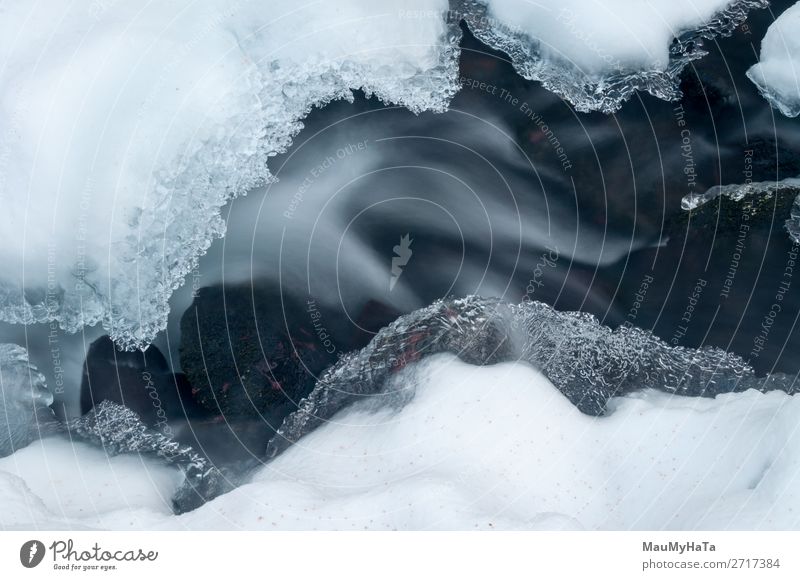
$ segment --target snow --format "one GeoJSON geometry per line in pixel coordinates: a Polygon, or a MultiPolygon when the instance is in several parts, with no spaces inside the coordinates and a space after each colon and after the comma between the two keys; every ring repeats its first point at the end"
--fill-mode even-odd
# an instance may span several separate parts
{"type": "Polygon", "coordinates": [[[611,415],[598,419],[581,414],[537,371],[522,362],[483,367],[470,366],[451,355],[436,356],[404,370],[397,378],[417,394],[403,409],[377,408],[368,401],[348,408],[257,472],[251,482],[179,518],[166,514],[163,503],[174,480],[160,467],[134,457],[107,459],[91,448],[47,439],[0,461],[0,523],[4,527],[47,527],[53,520],[68,520],[69,525],[123,529],[788,529],[798,527],[800,444],[796,418],[800,401],[777,391],[766,394],[750,391],[708,399],[673,396],[648,390],[613,401],[611,415]],[[43,453],[52,473],[71,473],[55,485],[42,481],[43,453]],[[97,499],[98,489],[109,495],[97,499]]]}
{"type": "Polygon", "coordinates": [[[257,3],[168,1],[141,6],[137,1],[114,2],[89,11],[51,0],[32,5],[17,1],[0,9],[0,204],[0,262],[5,265],[0,284],[1,319],[21,323],[56,321],[68,331],[100,322],[120,344],[129,348],[146,346],[166,324],[168,298],[212,241],[225,231],[218,211],[228,199],[270,179],[266,159],[286,149],[310,107],[350,96],[350,89],[361,88],[416,111],[424,109],[441,110],[456,87],[456,64],[447,44],[444,18],[408,19],[398,17],[398,8],[447,9],[443,0],[403,0],[392,11],[366,0],[325,3],[270,2],[268,9],[257,3]]]}
{"type": "Polygon", "coordinates": [[[0,496],[3,502],[0,529],[17,528],[60,528],[64,529],[99,528],[127,529],[153,525],[171,513],[170,497],[183,477],[179,472],[156,461],[133,455],[107,456],[102,449],[60,438],[50,438],[36,442],[8,457],[0,459],[0,496]]]}
{"type": "Polygon", "coordinates": [[[743,22],[750,10],[768,6],[767,0],[656,0],[645,2],[634,0],[541,0],[534,2],[523,0],[457,0],[457,4],[464,6],[465,18],[473,32],[484,42],[509,54],[518,72],[526,78],[541,81],[544,86],[570,102],[580,111],[600,110],[609,113],[616,111],[636,90],[644,91],[663,99],[672,100],[680,97],[679,76],[685,66],[706,54],[702,47],[704,40],[727,35],[743,22]]]}
{"type": "Polygon", "coordinates": [[[788,117],[797,117],[800,113],[800,3],[796,3],[782,14],[769,28],[761,43],[760,62],[753,65],[746,74],[772,106],[788,117]]]}
{"type": "MultiPolygon", "coordinates": [[[[71,332],[99,323],[124,348],[145,347],[167,323],[169,297],[225,227],[219,211],[228,200],[270,180],[267,159],[288,147],[309,110],[360,89],[415,111],[442,111],[457,88],[458,18],[447,16],[447,0],[342,0],[335,2],[237,2],[172,0],[144,5],[128,0],[84,6],[47,0],[38,3],[10,2],[0,8],[0,245],[0,320],[16,323],[53,322],[71,332]]],[[[644,9],[639,3],[605,0],[592,5],[491,1],[491,18],[485,19],[486,5],[468,0],[452,0],[456,15],[464,16],[480,37],[509,52],[524,75],[538,79],[582,110],[614,110],[638,88],[672,99],[679,69],[701,53],[695,40],[726,32],[763,0],[661,0],[644,9]],[[664,61],[672,33],[689,33],[689,39],[664,61]],[[607,78],[609,59],[626,71],[607,78]],[[501,20],[513,20],[514,30],[496,26],[501,20]],[[560,8],[575,9],[571,18],[564,18],[560,8]],[[596,50],[586,50],[586,40],[597,43],[596,50]]]]}
{"type": "Polygon", "coordinates": [[[536,2],[522,2],[518,0],[487,0],[489,15],[507,26],[519,29],[540,42],[542,55],[545,59],[553,61],[567,61],[589,75],[595,76],[635,69],[647,69],[664,70],[669,60],[669,46],[673,38],[707,20],[730,4],[730,0],[679,0],[648,2],[624,0],[540,0],[536,2]]]}

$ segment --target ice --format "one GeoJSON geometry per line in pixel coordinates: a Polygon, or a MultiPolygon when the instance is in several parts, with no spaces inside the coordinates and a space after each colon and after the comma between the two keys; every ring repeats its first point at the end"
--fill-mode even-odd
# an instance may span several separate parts
{"type": "MultiPolygon", "coordinates": [[[[48,510],[41,498],[34,493],[26,483],[26,480],[21,477],[0,469],[0,500],[2,504],[2,511],[0,517],[0,530],[6,530],[18,528],[29,529],[36,527],[33,523],[42,524],[46,522],[50,524],[55,528],[54,522],[57,522],[58,518],[48,510]]],[[[30,479],[37,479],[38,475],[33,475],[30,479]]]]}
{"type": "Polygon", "coordinates": [[[776,109],[788,117],[796,117],[800,112],[800,11],[800,2],[785,11],[769,28],[761,43],[760,62],[754,65],[748,70],[747,75],[768,102],[776,109]]]}
{"type": "Polygon", "coordinates": [[[188,445],[180,444],[168,436],[147,427],[133,411],[121,405],[108,401],[103,401],[84,416],[70,421],[62,426],[71,441],[78,441],[91,444],[101,449],[109,456],[136,454],[158,459],[162,462],[180,468],[186,479],[171,501],[177,512],[187,511],[220,494],[230,490],[235,483],[227,474],[214,466],[201,454],[188,445]]]}
{"type": "Polygon", "coordinates": [[[604,0],[589,2],[581,0],[542,0],[535,2],[520,0],[458,0],[456,4],[474,33],[484,42],[509,54],[518,72],[529,79],[541,81],[544,86],[572,103],[580,111],[600,110],[609,113],[616,110],[637,91],[646,91],[659,98],[671,100],[679,97],[679,74],[687,64],[705,55],[703,41],[730,34],[746,17],[750,10],[767,7],[767,0],[663,0],[644,2],[633,2],[626,0],[604,0]]]}
{"type": "Polygon", "coordinates": [[[46,388],[44,376],[29,361],[27,351],[20,346],[12,344],[0,344],[0,459],[23,447],[41,436],[41,430],[46,428],[55,420],[49,406],[53,400],[53,394],[46,388]]]}
{"type": "Polygon", "coordinates": [[[321,376],[313,391],[285,421],[267,448],[267,457],[274,457],[332,418],[344,408],[364,400],[383,406],[401,406],[414,396],[414,391],[392,379],[396,372],[410,363],[437,353],[454,353],[467,362],[481,365],[519,359],[537,368],[581,411],[590,415],[603,415],[612,397],[650,388],[687,396],[712,397],[722,393],[751,389],[796,391],[795,377],[777,374],[762,379],[739,357],[716,348],[707,347],[696,350],[670,346],[648,331],[625,325],[613,330],[600,324],[593,315],[577,312],[560,312],[545,304],[532,301],[517,305],[472,296],[462,299],[441,301],[401,318],[378,333],[364,350],[346,356],[321,376]]]}
{"type": "Polygon", "coordinates": [[[16,323],[54,322],[71,333],[86,325],[101,324],[124,349],[144,348],[167,323],[169,297],[225,227],[219,211],[228,200],[270,180],[267,159],[287,149],[310,109],[336,99],[348,99],[355,88],[416,111],[443,111],[457,89],[458,19],[463,16],[479,37],[511,55],[520,71],[571,101],[580,110],[614,111],[635,90],[645,90],[664,98],[676,97],[676,75],[687,62],[702,55],[701,40],[729,32],[752,8],[764,5],[763,0],[664,0],[648,4],[607,0],[590,9],[578,1],[540,3],[461,0],[344,1],[303,4],[281,0],[268,3],[176,0],[142,5],[131,0],[76,5],[47,0],[33,4],[19,1],[4,4],[0,12],[0,248],[0,320],[16,323]]]}
{"type": "MultiPolygon", "coordinates": [[[[56,435],[76,444],[91,446],[106,457],[134,455],[178,468],[183,475],[183,483],[171,500],[171,506],[177,511],[187,511],[231,489],[235,482],[225,469],[219,470],[190,446],[180,444],[171,438],[147,427],[132,410],[110,401],[103,401],[82,417],[62,423],[58,421],[49,405],[53,402],[52,393],[46,388],[44,376],[29,362],[27,352],[22,346],[0,343],[0,459],[7,458],[16,465],[18,452],[37,440],[56,435]]],[[[39,476],[52,481],[53,475],[46,461],[40,464],[39,476]]]]}
{"type": "Polygon", "coordinates": [[[31,5],[22,1],[3,5],[0,21],[0,260],[4,267],[0,282],[0,319],[24,323],[55,321],[70,332],[100,322],[123,348],[145,347],[166,324],[168,298],[213,240],[225,232],[220,210],[227,200],[271,179],[266,159],[287,148],[309,110],[333,99],[352,98],[351,89],[361,89],[414,111],[443,109],[456,88],[456,45],[443,15],[448,5],[440,0],[407,0],[392,3],[392,8],[365,0],[303,5],[283,0],[269,3],[170,1],[144,6],[130,0],[79,7],[51,0],[31,5]],[[439,18],[403,18],[402,11],[424,9],[439,18]]]}
{"type": "Polygon", "coordinates": [[[790,214],[790,216],[785,223],[785,227],[790,237],[796,244],[800,244],[800,194],[794,200],[790,214]]]}
{"type": "Polygon", "coordinates": [[[736,203],[750,197],[760,200],[769,199],[776,195],[783,194],[796,195],[789,218],[785,221],[784,227],[793,242],[800,243],[800,178],[787,178],[779,181],[750,182],[742,184],[714,185],[702,194],[689,194],[682,199],[681,206],[683,210],[692,211],[722,196],[730,199],[736,203]]]}

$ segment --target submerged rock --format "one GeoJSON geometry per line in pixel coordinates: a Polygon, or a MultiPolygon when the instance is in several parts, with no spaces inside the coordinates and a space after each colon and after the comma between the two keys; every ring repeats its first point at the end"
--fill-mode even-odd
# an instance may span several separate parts
{"type": "Polygon", "coordinates": [[[216,286],[201,289],[182,319],[181,362],[191,381],[192,398],[206,411],[206,416],[175,427],[176,439],[199,449],[216,464],[237,465],[262,459],[264,448],[283,421],[311,391],[319,376],[338,359],[339,354],[365,347],[379,330],[400,316],[400,312],[378,301],[367,301],[356,320],[350,320],[346,313],[325,307],[310,298],[304,304],[284,299],[278,294],[256,284],[252,286],[216,286]]]}
{"type": "Polygon", "coordinates": [[[679,236],[682,229],[686,229],[690,221],[695,232],[705,232],[711,242],[714,236],[735,236],[743,220],[747,222],[748,229],[761,231],[768,235],[781,221],[793,242],[800,242],[800,218],[793,209],[800,197],[800,154],[773,138],[755,138],[737,147],[743,161],[741,176],[744,182],[713,185],[702,193],[692,193],[682,197],[681,206],[684,212],[678,215],[668,227],[672,235],[679,236]]]}

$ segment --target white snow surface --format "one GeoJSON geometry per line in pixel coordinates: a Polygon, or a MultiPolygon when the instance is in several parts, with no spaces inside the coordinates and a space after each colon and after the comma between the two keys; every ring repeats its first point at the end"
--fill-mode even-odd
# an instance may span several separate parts
{"type": "Polygon", "coordinates": [[[761,44],[760,61],[748,70],[747,75],[756,85],[762,94],[774,108],[790,118],[800,115],[800,1],[784,12],[779,17],[769,28],[761,44]]]}
{"type": "MultiPolygon", "coordinates": [[[[24,324],[53,321],[70,332],[99,322],[122,347],[145,347],[166,324],[169,298],[214,239],[225,233],[219,210],[228,200],[270,180],[267,159],[287,148],[309,110],[331,100],[352,97],[351,90],[360,88],[415,111],[444,109],[457,87],[458,28],[446,0],[226,1],[165,0],[143,4],[132,0],[78,3],[11,1],[0,5],[0,289],[0,320],[24,324]]],[[[491,17],[510,21],[520,33],[515,42],[541,35],[546,54],[525,64],[531,68],[556,58],[549,76],[563,84],[551,87],[570,99],[586,96],[583,76],[559,69],[559,62],[575,62],[593,80],[592,96],[613,93],[606,101],[587,101],[578,107],[612,110],[637,86],[668,96],[674,70],[664,79],[603,87],[595,78],[621,62],[628,71],[659,67],[673,33],[703,25],[719,8],[761,0],[661,0],[650,2],[610,0],[531,3],[520,0],[491,0],[491,17]]]]}
{"type": "Polygon", "coordinates": [[[83,443],[72,443],[66,438],[50,438],[35,442],[11,455],[0,460],[0,529],[31,529],[36,528],[59,529],[124,529],[139,528],[155,525],[171,514],[169,499],[182,478],[180,473],[151,459],[130,455],[108,457],[103,450],[83,443]]]}
{"type": "Polygon", "coordinates": [[[611,415],[597,419],[580,414],[539,372],[524,364],[507,363],[488,367],[469,366],[450,355],[440,355],[403,370],[397,379],[417,393],[402,410],[383,409],[368,402],[347,409],[256,473],[252,481],[188,514],[169,516],[166,501],[175,482],[168,469],[135,457],[104,458],[101,451],[52,439],[29,446],[0,462],[0,524],[4,528],[63,527],[105,527],[115,529],[623,529],[796,529],[800,512],[800,436],[797,422],[800,400],[779,392],[764,394],[752,391],[709,399],[679,397],[648,391],[615,400],[611,415]]]}

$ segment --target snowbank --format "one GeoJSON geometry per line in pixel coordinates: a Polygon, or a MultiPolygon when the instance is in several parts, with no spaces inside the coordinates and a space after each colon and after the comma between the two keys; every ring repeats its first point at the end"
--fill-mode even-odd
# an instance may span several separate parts
{"type": "Polygon", "coordinates": [[[769,28],[761,44],[760,62],[748,69],[747,75],[756,85],[763,96],[775,108],[788,117],[797,117],[800,113],[800,3],[797,3],[782,14],[769,28]]]}
{"type": "Polygon", "coordinates": [[[649,391],[615,400],[612,415],[595,419],[579,413],[540,373],[519,362],[480,368],[445,354],[406,369],[400,377],[417,395],[401,410],[377,409],[367,401],[346,410],[257,472],[253,481],[181,517],[166,516],[162,502],[172,481],[162,468],[133,457],[106,460],[89,448],[49,440],[28,448],[0,462],[0,469],[20,475],[30,491],[16,477],[4,476],[2,500],[0,522],[5,527],[34,525],[46,516],[68,520],[69,524],[116,528],[263,529],[754,529],[792,529],[798,527],[800,444],[796,418],[800,408],[800,400],[778,392],[763,394],[752,391],[706,399],[673,396],[649,391]],[[55,485],[46,482],[48,465],[51,473],[70,473],[55,485]],[[24,500],[34,511],[9,509],[24,500]],[[97,490],[108,490],[108,496],[99,501],[97,490]]]}

